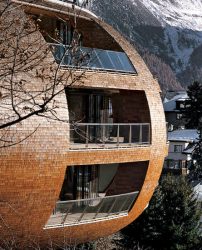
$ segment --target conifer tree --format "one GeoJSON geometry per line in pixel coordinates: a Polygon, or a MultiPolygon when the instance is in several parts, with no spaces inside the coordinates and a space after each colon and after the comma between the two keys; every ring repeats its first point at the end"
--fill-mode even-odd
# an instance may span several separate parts
{"type": "Polygon", "coordinates": [[[162,180],[160,185],[157,189],[149,205],[149,206],[139,218],[129,226],[122,230],[125,239],[120,243],[126,247],[126,248],[133,249],[133,242],[138,242],[143,245],[152,249],[166,250],[199,250],[201,246],[198,225],[199,227],[199,216],[197,208],[197,202],[191,187],[183,177],[166,176],[162,180]]]}
{"type": "Polygon", "coordinates": [[[202,118],[202,84],[196,81],[188,87],[187,94],[189,98],[185,103],[184,116],[187,122],[186,124],[186,128],[195,129],[199,129],[200,125],[200,118],[202,118]]]}
{"type": "Polygon", "coordinates": [[[189,176],[190,180],[197,180],[202,178],[202,84],[196,81],[193,84],[188,87],[187,93],[189,98],[185,103],[184,116],[186,120],[187,124],[186,123],[186,128],[197,129],[199,134],[199,135],[198,139],[194,142],[194,150],[192,156],[192,163],[190,168],[190,172],[189,176]]]}

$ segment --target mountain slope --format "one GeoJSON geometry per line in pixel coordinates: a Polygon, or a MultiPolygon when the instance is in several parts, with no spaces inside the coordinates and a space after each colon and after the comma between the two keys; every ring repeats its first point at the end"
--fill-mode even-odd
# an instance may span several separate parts
{"type": "Polygon", "coordinates": [[[202,77],[201,67],[202,68],[201,52],[202,46],[202,0],[136,0],[124,0],[126,1],[112,0],[105,1],[99,0],[94,0],[93,11],[125,35],[132,43],[141,48],[146,48],[150,53],[154,54],[171,67],[177,77],[181,82],[184,87],[189,84],[194,80],[200,80],[202,77]]]}

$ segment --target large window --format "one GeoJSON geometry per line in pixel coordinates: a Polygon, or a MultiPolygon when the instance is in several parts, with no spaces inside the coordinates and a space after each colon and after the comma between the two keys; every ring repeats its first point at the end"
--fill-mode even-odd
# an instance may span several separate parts
{"type": "MultiPolygon", "coordinates": [[[[72,90],[67,88],[66,93],[70,112],[69,115],[71,124],[80,123],[87,123],[100,124],[105,123],[105,124],[109,123],[113,123],[113,116],[112,103],[110,91],[106,92],[99,90],[72,90]]],[[[90,126],[88,129],[88,136],[86,133],[86,126],[81,126],[79,127],[75,127],[70,130],[71,141],[76,142],[85,142],[87,138],[91,142],[95,142],[103,137],[103,129],[99,126],[90,126]]],[[[107,127],[104,132],[109,133],[110,127],[107,127]]]]}
{"type": "Polygon", "coordinates": [[[184,167],[183,162],[180,160],[174,160],[168,159],[166,160],[165,161],[164,166],[165,168],[176,169],[182,169],[180,168],[184,167]]]}
{"type": "MultiPolygon", "coordinates": [[[[62,66],[77,67],[79,68],[94,69],[110,71],[115,71],[128,73],[137,74],[137,72],[127,55],[123,52],[114,51],[83,47],[80,46],[81,42],[78,43],[78,41],[82,41],[82,36],[81,38],[78,33],[76,38],[72,40],[71,46],[67,46],[59,44],[50,44],[55,58],[57,63],[58,63],[62,66]],[[73,40],[77,41],[76,47],[73,40]]],[[[76,36],[76,33],[73,34],[76,36]]]]}
{"type": "Polygon", "coordinates": [[[60,200],[77,200],[90,198],[94,198],[98,196],[98,187],[99,169],[99,165],[88,165],[84,166],[71,166],[67,167],[67,169],[62,189],[60,195],[60,200]]]}
{"type": "Polygon", "coordinates": [[[111,164],[109,165],[106,164],[102,165],[92,165],[72,166],[68,166],[66,171],[64,180],[59,199],[62,201],[73,200],[92,199],[98,197],[101,195],[105,194],[108,187],[111,183],[117,171],[118,164],[111,164]]]}

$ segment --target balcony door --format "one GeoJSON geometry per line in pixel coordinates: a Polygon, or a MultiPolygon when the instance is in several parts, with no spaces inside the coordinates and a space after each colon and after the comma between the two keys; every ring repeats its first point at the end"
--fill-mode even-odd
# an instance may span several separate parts
{"type": "Polygon", "coordinates": [[[101,124],[110,122],[110,111],[112,114],[112,109],[110,97],[100,94],[90,94],[86,103],[87,105],[87,109],[86,107],[87,113],[87,123],[92,123],[97,125],[95,125],[89,126],[89,137],[90,141],[94,141],[96,142],[102,140],[103,134],[103,128],[104,128],[101,124]]]}
{"type": "Polygon", "coordinates": [[[99,165],[87,165],[83,166],[68,166],[66,172],[65,177],[60,195],[60,200],[78,200],[83,199],[94,198],[98,196],[99,180],[99,165]]]}
{"type": "Polygon", "coordinates": [[[98,174],[99,166],[97,165],[93,165],[89,166],[85,166],[77,167],[75,169],[74,191],[74,198],[78,200],[81,199],[83,199],[94,198],[98,196],[98,174]]]}
{"type": "Polygon", "coordinates": [[[56,27],[57,25],[57,31],[58,29],[59,33],[60,42],[65,45],[70,45],[72,41],[73,35],[73,29],[71,25],[67,22],[57,21],[56,27]]]}
{"type": "Polygon", "coordinates": [[[104,137],[106,137],[110,127],[102,124],[114,123],[112,118],[113,114],[112,105],[112,97],[111,92],[107,93],[101,90],[96,90],[76,89],[66,88],[66,94],[68,103],[70,124],[74,125],[70,130],[70,134],[71,142],[85,143],[87,139],[90,143],[96,143],[102,141],[104,137]]]}

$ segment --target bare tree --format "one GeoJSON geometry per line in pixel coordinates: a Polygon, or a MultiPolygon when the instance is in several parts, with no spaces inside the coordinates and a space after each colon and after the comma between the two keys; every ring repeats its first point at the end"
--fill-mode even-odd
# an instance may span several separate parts
{"type": "MultiPolygon", "coordinates": [[[[81,69],[80,73],[76,72],[74,68],[69,68],[64,71],[59,70],[67,54],[71,54],[71,59],[78,68],[80,64],[79,62],[84,60],[85,55],[82,53],[78,53],[79,49],[79,34],[76,28],[76,15],[74,19],[74,28],[73,37],[70,46],[63,46],[58,36],[51,39],[63,47],[63,52],[56,64],[52,54],[56,48],[52,48],[52,53],[50,46],[46,43],[41,33],[47,31],[41,31],[39,27],[40,19],[36,17],[34,21],[30,16],[26,15],[19,5],[14,5],[7,1],[1,1],[0,4],[0,132],[0,148],[10,146],[21,142],[37,131],[37,127],[30,133],[23,138],[19,139],[14,138],[16,134],[10,135],[10,127],[15,125],[33,116],[44,117],[48,119],[59,120],[65,122],[69,122],[61,119],[57,115],[58,104],[56,97],[64,91],[65,87],[72,85],[76,82],[81,80],[85,76],[85,71],[81,69]]],[[[59,21],[68,22],[67,20],[63,20],[58,16],[59,21]]]]}

